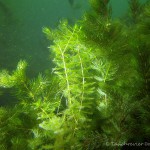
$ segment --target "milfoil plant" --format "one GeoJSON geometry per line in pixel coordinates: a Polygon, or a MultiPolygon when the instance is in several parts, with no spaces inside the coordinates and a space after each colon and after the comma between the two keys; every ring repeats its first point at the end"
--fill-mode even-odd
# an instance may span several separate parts
{"type": "MultiPolygon", "coordinates": [[[[57,29],[52,30],[44,26],[43,31],[47,38],[51,43],[49,47],[51,57],[53,61],[53,67],[50,73],[43,74],[39,74],[37,78],[33,79],[29,79],[26,74],[26,69],[27,65],[26,61],[22,60],[18,63],[16,70],[11,73],[4,69],[0,73],[0,87],[9,89],[18,100],[18,103],[13,107],[0,107],[0,149],[5,150],[15,150],[19,149],[26,150],[78,150],[121,149],[125,143],[132,142],[141,142],[148,141],[150,136],[149,116],[149,62],[148,50],[149,48],[149,25],[150,5],[145,6],[136,18],[136,22],[125,24],[120,21],[111,20],[111,10],[108,5],[110,1],[105,1],[91,0],[91,5],[93,9],[90,13],[86,14],[82,20],[71,26],[66,21],[62,21],[57,29]],[[99,9],[103,6],[104,9],[99,9]]],[[[130,5],[134,4],[133,0],[130,5]]]]}

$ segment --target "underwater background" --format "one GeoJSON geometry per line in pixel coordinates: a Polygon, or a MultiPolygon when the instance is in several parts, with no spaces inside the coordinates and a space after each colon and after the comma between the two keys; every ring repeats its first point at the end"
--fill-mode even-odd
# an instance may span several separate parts
{"type": "MultiPolygon", "coordinates": [[[[48,68],[51,68],[51,61],[49,57],[49,52],[47,48],[48,43],[45,37],[42,32],[42,28],[46,26],[53,28],[57,28],[57,27],[61,20],[66,19],[68,20],[69,24],[74,24],[77,20],[81,19],[83,15],[86,11],[90,10],[90,8],[88,0],[0,0],[0,69],[6,68],[10,70],[13,70],[20,59],[26,59],[29,65],[28,68],[28,76],[33,77],[40,72],[44,71],[48,68]]],[[[112,17],[113,19],[128,15],[128,0],[111,0],[110,3],[112,7],[112,17]]],[[[6,95],[5,99],[1,98],[0,104],[5,104],[9,103],[6,95]]],[[[140,2],[146,2],[146,0],[140,0],[140,2]]]]}
{"type": "Polygon", "coordinates": [[[149,93],[150,89],[150,54],[150,0],[0,0],[0,150],[121,150],[131,147],[144,149],[150,147],[150,97],[149,93]]]}

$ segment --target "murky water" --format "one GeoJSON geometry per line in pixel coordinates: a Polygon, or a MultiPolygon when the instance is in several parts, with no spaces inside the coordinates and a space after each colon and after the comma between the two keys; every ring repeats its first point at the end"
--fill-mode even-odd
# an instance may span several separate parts
{"type": "MultiPolygon", "coordinates": [[[[0,0],[0,69],[7,68],[5,69],[11,70],[15,69],[17,64],[20,59],[25,59],[28,63],[28,68],[27,72],[30,77],[36,76],[39,72],[43,72],[47,69],[51,69],[51,61],[49,57],[48,45],[49,45],[47,40],[42,32],[42,28],[46,26],[53,28],[56,28],[60,21],[60,20],[67,19],[70,24],[74,24],[77,20],[81,18],[86,11],[90,9],[88,2],[88,0],[0,0]]],[[[128,7],[127,0],[111,0],[110,3],[112,6],[112,14],[113,18],[117,18],[121,16],[126,15],[128,7]]]]}

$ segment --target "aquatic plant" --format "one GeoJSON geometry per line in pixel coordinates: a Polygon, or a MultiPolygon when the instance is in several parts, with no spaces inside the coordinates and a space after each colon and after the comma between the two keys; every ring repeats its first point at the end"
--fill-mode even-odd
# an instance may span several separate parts
{"type": "MultiPolygon", "coordinates": [[[[5,70],[0,71],[0,87],[12,89],[12,93],[19,101],[14,108],[0,108],[0,149],[5,150],[9,149],[40,150],[74,150],[81,149],[85,150],[114,149],[121,149],[121,147],[114,146],[113,144],[120,144],[128,142],[141,142],[148,141],[150,136],[149,105],[149,59],[149,25],[150,5],[146,5],[135,24],[127,26],[119,21],[112,21],[109,15],[99,14],[95,8],[93,13],[85,15],[84,19],[72,26],[68,25],[67,21],[62,21],[55,31],[45,27],[42,29],[46,36],[52,43],[49,47],[54,66],[50,74],[39,74],[37,78],[33,79],[29,79],[26,74],[27,63],[23,60],[19,62],[16,70],[11,73],[5,70]]],[[[107,8],[108,3],[103,3],[107,8]]],[[[107,9],[103,12],[110,11],[107,9]]],[[[96,3],[101,2],[95,0],[96,3]]]]}

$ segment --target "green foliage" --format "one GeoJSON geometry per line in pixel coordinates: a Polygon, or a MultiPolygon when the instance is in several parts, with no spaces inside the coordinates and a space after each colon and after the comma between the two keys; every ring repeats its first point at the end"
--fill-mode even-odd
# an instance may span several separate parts
{"type": "MultiPolygon", "coordinates": [[[[117,147],[111,147],[111,142],[119,143],[148,140],[149,134],[149,99],[149,59],[148,50],[150,45],[148,41],[149,37],[149,11],[150,5],[147,5],[139,15],[136,23],[127,26],[119,21],[111,21],[110,17],[105,17],[105,12],[108,11],[108,1],[104,1],[92,0],[91,3],[96,14],[86,15],[84,19],[73,26],[69,26],[66,21],[62,22],[55,31],[44,26],[43,31],[52,43],[49,47],[53,61],[54,67],[51,74],[39,74],[37,78],[30,80],[25,73],[27,63],[21,60],[18,64],[17,69],[11,73],[5,70],[0,71],[0,88],[10,88],[19,101],[17,105],[13,108],[0,107],[0,149],[13,150],[21,149],[32,150],[85,150],[114,149],[117,147]],[[105,4],[105,10],[99,14],[98,10],[104,6],[101,4],[105,4]]],[[[121,147],[116,148],[121,149],[121,147]]]]}
{"type": "Polygon", "coordinates": [[[15,70],[11,76],[8,72],[8,71],[5,70],[1,71],[0,76],[0,87],[9,88],[14,86],[19,83],[21,84],[21,82],[24,82],[25,78],[24,80],[25,76],[24,78],[25,71],[27,64],[26,62],[21,60],[18,64],[16,71],[15,70]]]}
{"type": "Polygon", "coordinates": [[[104,18],[107,18],[111,16],[111,6],[109,5],[109,1],[111,0],[89,0],[92,7],[94,11],[94,14],[95,12],[98,16],[99,15],[104,18]]]}
{"type": "Polygon", "coordinates": [[[141,3],[137,0],[130,0],[129,3],[130,9],[131,17],[133,21],[133,23],[137,23],[136,22],[138,18],[138,17],[142,11],[142,4],[139,4],[141,3]]]}
{"type": "Polygon", "coordinates": [[[5,149],[12,149],[16,150],[21,148],[22,149],[29,149],[28,145],[27,144],[27,139],[28,139],[32,138],[30,129],[31,130],[34,126],[36,126],[37,121],[36,120],[36,115],[31,111],[33,110],[26,110],[19,106],[16,107],[12,109],[8,108],[0,108],[0,138],[0,143],[2,143],[1,147],[3,147],[2,150],[5,149]]]}

